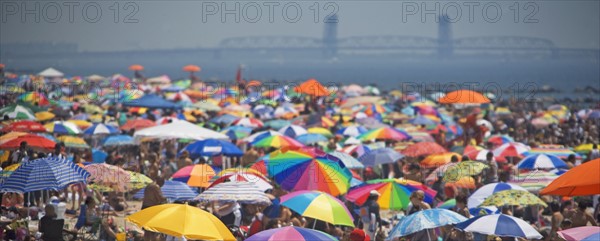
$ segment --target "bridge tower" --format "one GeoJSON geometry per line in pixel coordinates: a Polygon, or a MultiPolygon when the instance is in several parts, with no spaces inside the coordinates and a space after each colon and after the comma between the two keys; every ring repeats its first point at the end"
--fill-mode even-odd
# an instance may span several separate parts
{"type": "Polygon", "coordinates": [[[438,20],[438,50],[437,48],[438,57],[442,59],[447,59],[452,57],[453,53],[453,40],[451,28],[451,23],[447,15],[440,15],[438,20]]]}
{"type": "Polygon", "coordinates": [[[325,24],[324,28],[323,39],[322,38],[323,44],[323,54],[327,57],[332,57],[337,55],[337,30],[338,18],[337,14],[334,14],[325,19],[324,24],[325,24]]]}

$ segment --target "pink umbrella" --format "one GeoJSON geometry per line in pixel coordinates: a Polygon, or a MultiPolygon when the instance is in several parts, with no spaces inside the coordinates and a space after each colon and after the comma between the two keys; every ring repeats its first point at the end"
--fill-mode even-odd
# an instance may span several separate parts
{"type": "Polygon", "coordinates": [[[600,227],[594,226],[583,226],[585,227],[581,227],[573,228],[557,232],[559,236],[567,241],[595,241],[600,240],[600,227]]]}

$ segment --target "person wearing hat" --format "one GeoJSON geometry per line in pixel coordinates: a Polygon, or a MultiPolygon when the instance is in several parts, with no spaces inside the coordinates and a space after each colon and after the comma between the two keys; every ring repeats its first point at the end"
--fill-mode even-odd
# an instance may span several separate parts
{"type": "Polygon", "coordinates": [[[374,240],[377,233],[378,228],[381,223],[380,211],[380,207],[377,201],[380,195],[377,190],[370,190],[369,196],[367,200],[363,205],[360,210],[360,214],[363,227],[366,231],[367,235],[370,236],[370,240],[374,240]]]}
{"type": "Polygon", "coordinates": [[[349,237],[349,241],[369,241],[371,240],[369,236],[361,229],[356,228],[350,233],[349,237]]]}

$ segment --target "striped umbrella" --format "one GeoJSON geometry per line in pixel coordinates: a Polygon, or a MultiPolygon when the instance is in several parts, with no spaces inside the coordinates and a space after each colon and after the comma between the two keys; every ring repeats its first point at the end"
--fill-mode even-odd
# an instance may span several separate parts
{"type": "Polygon", "coordinates": [[[412,139],[410,138],[412,137],[405,132],[391,127],[382,127],[367,132],[362,134],[357,137],[357,139],[362,140],[382,139],[383,140],[394,140],[399,141],[412,139]]]}
{"type": "Polygon", "coordinates": [[[398,223],[392,230],[387,238],[403,237],[423,230],[432,229],[448,225],[456,224],[462,222],[467,221],[467,218],[455,212],[444,209],[437,208],[420,211],[407,216],[403,217],[398,223]]]}
{"type": "Polygon", "coordinates": [[[288,136],[294,138],[297,136],[308,133],[306,129],[300,126],[296,125],[289,125],[279,129],[279,133],[284,134],[282,135],[288,136]]]}
{"type": "Polygon", "coordinates": [[[530,147],[524,144],[517,142],[512,142],[510,143],[505,143],[493,150],[494,157],[498,158],[498,160],[505,160],[505,157],[522,157],[524,153],[528,152],[530,149],[530,147]]]}
{"type": "Polygon", "coordinates": [[[298,227],[290,226],[289,227],[285,227],[265,230],[255,234],[244,240],[249,241],[309,241],[336,241],[337,239],[330,235],[326,233],[316,230],[298,227]]]}
{"type": "Polygon", "coordinates": [[[232,122],[232,125],[243,126],[253,128],[259,128],[264,126],[264,123],[258,119],[246,117],[245,118],[241,118],[232,122]]]}
{"type": "Polygon", "coordinates": [[[333,135],[329,129],[322,127],[312,127],[308,129],[307,128],[307,132],[313,134],[320,134],[326,137],[332,137],[333,135]]]}
{"type": "Polygon", "coordinates": [[[568,229],[560,231],[557,232],[559,236],[567,241],[596,241],[600,240],[600,227],[594,226],[583,226],[585,227],[580,227],[568,229]]]}
{"type": "Polygon", "coordinates": [[[266,177],[265,177],[260,173],[256,173],[251,169],[247,170],[249,171],[242,170],[232,173],[228,173],[225,171],[221,171],[222,176],[213,181],[209,187],[209,189],[214,186],[221,183],[228,181],[237,182],[247,182],[252,183],[259,188],[263,192],[269,189],[272,189],[273,187],[269,182],[266,177]]]}
{"type": "Polygon", "coordinates": [[[90,174],[85,170],[72,162],[62,158],[52,157],[38,159],[24,162],[5,180],[0,189],[3,192],[15,192],[19,193],[43,190],[61,190],[72,183],[85,182],[90,174]]]}
{"type": "Polygon", "coordinates": [[[117,127],[100,123],[96,123],[91,126],[82,132],[85,134],[88,135],[109,134],[116,134],[120,133],[119,129],[117,127]]]}
{"type": "Polygon", "coordinates": [[[49,123],[45,125],[46,129],[51,133],[62,134],[79,134],[82,132],[81,131],[77,125],[71,122],[64,122],[59,121],[55,122],[49,123]]]}
{"type": "Polygon", "coordinates": [[[369,196],[369,195],[372,190],[377,190],[381,195],[377,201],[382,209],[387,209],[398,210],[406,208],[410,202],[409,197],[412,192],[419,190],[425,192],[425,201],[431,203],[437,192],[431,189],[419,182],[402,179],[377,179],[368,181],[365,185],[357,187],[349,191],[346,197],[346,199],[360,205],[364,204],[369,196]]]}
{"type": "Polygon", "coordinates": [[[544,171],[537,170],[529,172],[524,173],[520,173],[517,175],[513,176],[511,180],[507,183],[517,185],[523,188],[528,191],[533,192],[538,192],[547,186],[553,181],[560,176],[556,170],[552,171],[544,171]]]}
{"type": "Polygon", "coordinates": [[[178,181],[186,183],[190,186],[195,187],[204,187],[204,188],[209,186],[209,181],[216,175],[213,169],[210,165],[204,164],[195,164],[197,165],[187,166],[180,169],[172,175],[172,180],[178,181]]]}
{"type": "Polygon", "coordinates": [[[7,116],[11,119],[32,120],[36,120],[35,114],[28,108],[24,106],[20,105],[11,105],[0,109],[0,116],[7,116]]]}
{"type": "Polygon", "coordinates": [[[562,160],[558,157],[550,154],[534,154],[526,157],[517,164],[517,169],[525,169],[529,170],[538,169],[550,169],[567,168],[567,164],[562,160]]]}
{"type": "Polygon", "coordinates": [[[326,193],[315,191],[299,191],[287,194],[281,197],[280,204],[289,208],[302,216],[313,218],[336,225],[340,225],[354,227],[353,218],[343,202],[332,196],[326,193]]]}
{"type": "Polygon", "coordinates": [[[193,199],[203,201],[235,201],[239,203],[258,204],[271,204],[269,197],[256,186],[254,184],[247,182],[224,182],[216,185],[210,188],[203,192],[193,199]]]}
{"type": "Polygon", "coordinates": [[[346,136],[356,137],[367,132],[368,132],[368,130],[362,126],[352,125],[339,130],[336,134],[340,134],[346,136]]]}
{"type": "Polygon", "coordinates": [[[576,159],[580,160],[583,158],[579,154],[575,152],[570,149],[562,147],[556,147],[548,148],[544,147],[540,148],[539,147],[537,148],[531,148],[527,153],[523,153],[526,155],[541,154],[547,154],[554,155],[562,159],[567,159],[570,155],[574,155],[576,159]]]}
{"type": "Polygon", "coordinates": [[[456,225],[456,227],[467,232],[474,232],[489,235],[493,235],[501,237],[515,237],[531,239],[541,239],[542,237],[530,224],[521,219],[502,214],[494,214],[492,215],[488,215],[476,217],[456,225]]]}
{"type": "Polygon", "coordinates": [[[303,147],[304,145],[296,140],[292,138],[286,136],[278,135],[264,135],[264,137],[262,136],[257,137],[254,141],[250,143],[252,146],[259,147],[273,147],[277,148],[288,147],[303,147]]]}
{"type": "MultiPolygon", "coordinates": [[[[191,200],[195,198],[198,194],[194,191],[188,186],[184,183],[176,181],[167,180],[161,188],[162,193],[164,197],[171,201],[186,200],[191,200]]],[[[133,197],[136,199],[143,199],[145,191],[145,189],[142,189],[136,193],[133,197]]]]}
{"type": "Polygon", "coordinates": [[[84,148],[86,149],[91,147],[89,145],[84,140],[79,137],[71,136],[62,136],[58,138],[58,141],[63,142],[66,147],[73,148],[84,148]]]}
{"type": "Polygon", "coordinates": [[[284,135],[279,132],[271,130],[267,130],[269,131],[263,131],[255,133],[243,139],[246,142],[251,143],[259,139],[265,138],[271,136],[279,136],[284,135]]]}
{"type": "Polygon", "coordinates": [[[116,166],[103,163],[99,164],[91,164],[84,167],[84,169],[90,173],[88,181],[100,185],[109,187],[117,191],[123,192],[127,190],[129,183],[131,179],[131,175],[123,169],[117,166],[116,166]]]}

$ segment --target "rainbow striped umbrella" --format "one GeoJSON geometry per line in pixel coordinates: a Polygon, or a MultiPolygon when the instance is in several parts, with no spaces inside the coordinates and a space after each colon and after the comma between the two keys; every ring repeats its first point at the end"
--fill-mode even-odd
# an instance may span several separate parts
{"type": "Polygon", "coordinates": [[[390,127],[382,127],[367,132],[358,136],[357,139],[362,140],[382,139],[385,140],[395,140],[399,141],[412,139],[411,138],[411,136],[407,133],[398,129],[390,127]]]}
{"type": "Polygon", "coordinates": [[[436,195],[438,193],[420,182],[402,179],[378,179],[376,180],[367,181],[367,184],[358,187],[349,191],[346,197],[349,200],[359,205],[364,204],[369,196],[371,191],[374,190],[378,191],[380,194],[378,201],[381,209],[389,209],[396,210],[405,209],[408,205],[410,201],[409,198],[411,193],[418,190],[425,192],[425,201],[431,203],[436,195]]]}
{"type": "Polygon", "coordinates": [[[532,149],[527,152],[523,154],[527,155],[540,154],[554,155],[562,159],[567,159],[569,155],[574,155],[576,159],[582,159],[581,155],[578,154],[567,148],[560,148],[556,147],[558,148],[530,148],[532,149]]]}
{"type": "Polygon", "coordinates": [[[280,135],[273,135],[265,134],[265,137],[258,137],[253,141],[250,144],[256,147],[273,147],[277,148],[288,147],[303,147],[304,145],[296,140],[286,136],[280,135]]]}
{"type": "Polygon", "coordinates": [[[47,98],[44,94],[37,92],[27,92],[29,93],[24,93],[19,96],[18,99],[18,100],[30,103],[37,103],[38,106],[44,106],[49,104],[49,102],[47,98]]]}
{"type": "Polygon", "coordinates": [[[303,216],[321,220],[331,224],[354,227],[353,219],[351,214],[348,210],[343,202],[334,197],[329,194],[317,191],[298,191],[282,196],[280,200],[280,204],[287,207],[303,216]]]}
{"type": "Polygon", "coordinates": [[[81,130],[77,127],[77,125],[71,122],[64,122],[59,121],[55,122],[49,123],[43,126],[48,130],[48,132],[52,133],[63,134],[80,134],[81,130]]]}
{"type": "Polygon", "coordinates": [[[86,149],[91,147],[82,139],[78,137],[72,136],[62,136],[57,139],[61,142],[63,142],[66,147],[75,148],[82,148],[86,149]]]}
{"type": "Polygon", "coordinates": [[[316,190],[325,192],[335,196],[343,194],[347,192],[352,175],[351,173],[338,158],[320,151],[307,148],[298,149],[296,150],[280,150],[270,153],[267,165],[269,176],[273,178],[283,189],[292,191],[301,190],[316,190]]]}
{"type": "Polygon", "coordinates": [[[246,241],[280,241],[284,240],[289,241],[336,241],[337,239],[330,235],[326,233],[319,231],[311,229],[304,228],[298,227],[291,226],[287,227],[270,229],[257,233],[246,239],[246,241]]]}

